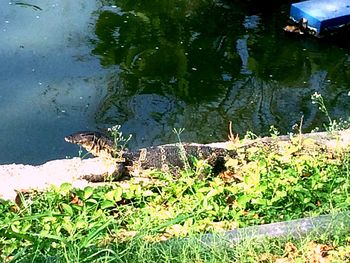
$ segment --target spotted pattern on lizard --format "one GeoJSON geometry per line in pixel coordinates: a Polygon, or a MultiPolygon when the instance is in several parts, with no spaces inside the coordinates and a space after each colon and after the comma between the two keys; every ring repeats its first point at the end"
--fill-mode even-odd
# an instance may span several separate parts
{"type": "Polygon", "coordinates": [[[225,169],[225,158],[228,156],[232,157],[236,156],[236,152],[227,150],[226,148],[213,147],[203,144],[188,143],[178,144],[169,144],[158,146],[154,146],[131,151],[125,150],[121,152],[117,152],[112,140],[99,132],[92,132],[78,132],[65,137],[66,141],[83,147],[89,152],[95,156],[115,161],[119,166],[117,170],[122,171],[129,174],[141,169],[160,169],[164,171],[168,171],[185,167],[187,162],[191,167],[192,163],[192,157],[204,160],[213,167],[214,172],[219,172],[225,169]]]}

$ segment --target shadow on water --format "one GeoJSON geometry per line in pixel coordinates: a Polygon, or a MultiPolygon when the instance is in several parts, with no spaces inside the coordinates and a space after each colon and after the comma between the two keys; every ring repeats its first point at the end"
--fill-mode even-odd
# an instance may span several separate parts
{"type": "Polygon", "coordinates": [[[226,139],[228,121],[233,122],[235,132],[242,134],[249,130],[260,135],[268,134],[270,125],[275,126],[284,133],[292,131],[292,126],[304,116],[304,130],[309,131],[327,121],[311,102],[310,96],[315,92],[323,94],[333,118],[346,117],[350,114],[348,91],[349,61],[348,46],[342,38],[339,42],[287,36],[282,30],[289,13],[289,1],[278,1],[268,4],[257,1],[186,1],[182,0],[166,1],[129,1],[117,0],[106,2],[106,6],[99,13],[96,25],[96,38],[93,53],[99,57],[103,67],[120,66],[108,84],[108,95],[98,111],[96,121],[101,129],[116,123],[122,124],[125,130],[134,132],[135,145],[139,146],[172,142],[175,138],[171,131],[175,127],[184,127],[185,131],[182,136],[186,140],[206,142],[226,139]]]}
{"type": "Polygon", "coordinates": [[[242,135],[248,130],[260,135],[268,135],[270,125],[274,125],[283,133],[289,132],[304,114],[304,132],[309,131],[327,120],[311,102],[310,96],[315,92],[321,93],[333,118],[347,118],[350,114],[348,91],[350,72],[349,41],[344,38],[323,40],[286,36],[282,29],[288,17],[290,1],[267,1],[209,0],[158,0],[150,1],[132,0],[70,1],[39,0],[16,5],[11,2],[0,9],[0,15],[3,19],[0,24],[0,54],[4,63],[0,64],[0,122],[0,163],[18,162],[27,163],[41,163],[50,159],[77,156],[78,148],[63,141],[64,135],[80,130],[98,129],[103,130],[116,124],[122,125],[123,133],[133,133],[131,148],[172,142],[177,141],[172,128],[186,128],[182,135],[183,141],[209,142],[227,140],[227,124],[232,120],[234,131],[242,135]]]}

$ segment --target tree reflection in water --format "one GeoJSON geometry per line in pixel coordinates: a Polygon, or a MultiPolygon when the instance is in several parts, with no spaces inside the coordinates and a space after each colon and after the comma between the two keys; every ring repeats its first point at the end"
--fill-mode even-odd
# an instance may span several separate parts
{"type": "Polygon", "coordinates": [[[130,1],[117,0],[107,1],[99,13],[95,32],[97,37],[93,54],[99,56],[102,66],[116,68],[107,85],[107,95],[96,116],[97,123],[102,128],[120,123],[126,131],[132,131],[135,139],[134,146],[139,146],[172,142],[175,138],[171,131],[174,127],[182,127],[186,129],[183,134],[184,140],[206,142],[226,139],[228,121],[233,121],[235,132],[244,133],[247,129],[259,134],[267,134],[270,125],[274,125],[284,132],[291,131],[291,127],[304,115],[305,130],[311,130],[323,120],[311,103],[310,96],[315,91],[323,94],[329,104],[330,110],[336,117],[349,115],[349,101],[344,98],[349,88],[347,86],[349,58],[345,50],[333,43],[319,41],[312,39],[300,39],[287,37],[281,29],[288,16],[288,4],[275,3],[273,9],[256,7],[256,1],[230,1],[198,0],[190,1],[184,0],[130,1]]]}

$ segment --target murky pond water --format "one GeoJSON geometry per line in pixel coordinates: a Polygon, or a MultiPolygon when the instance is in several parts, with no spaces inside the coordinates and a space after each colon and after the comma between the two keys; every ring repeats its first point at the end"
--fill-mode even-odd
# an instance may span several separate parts
{"type": "Polygon", "coordinates": [[[258,1],[171,0],[139,1],[32,0],[23,2],[13,1],[3,3],[0,12],[0,111],[0,163],[41,163],[51,159],[78,155],[77,147],[68,144],[62,139],[66,134],[80,130],[103,129],[119,123],[124,133],[133,133],[131,148],[172,142],[177,141],[172,128],[186,128],[181,136],[184,141],[209,142],[226,140],[228,122],[232,121],[234,131],[243,135],[247,129],[259,135],[267,134],[271,124],[284,132],[292,131],[292,126],[304,116],[303,131],[309,131],[327,120],[311,102],[310,96],[315,92],[322,93],[332,117],[346,119],[350,114],[349,80],[350,76],[350,46],[345,37],[336,41],[291,37],[284,34],[282,28],[288,16],[288,1],[276,1],[273,7],[264,6],[258,1]]]}

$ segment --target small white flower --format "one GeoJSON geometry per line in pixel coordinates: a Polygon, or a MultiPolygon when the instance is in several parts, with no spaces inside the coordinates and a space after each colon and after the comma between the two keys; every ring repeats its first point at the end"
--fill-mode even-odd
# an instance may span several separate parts
{"type": "Polygon", "coordinates": [[[317,92],[316,92],[313,94],[312,95],[313,98],[317,98],[322,97],[320,96],[322,95],[317,92]]]}

